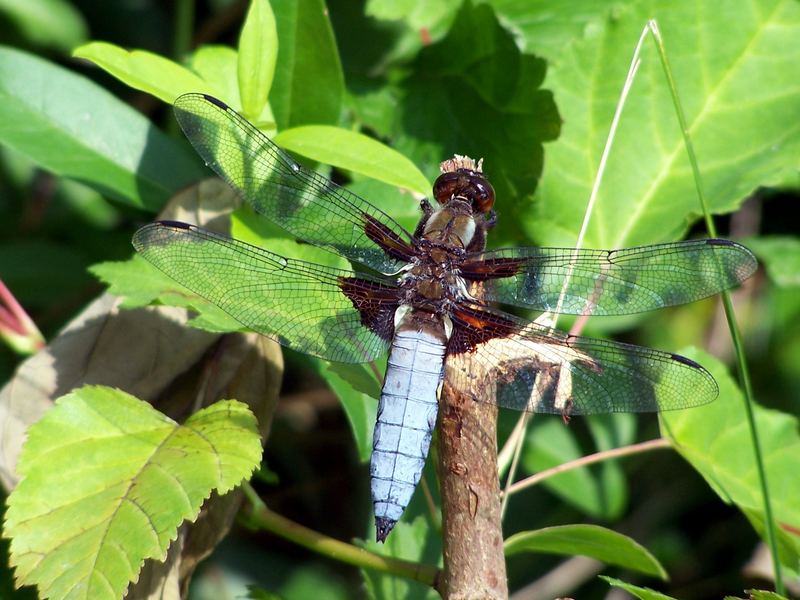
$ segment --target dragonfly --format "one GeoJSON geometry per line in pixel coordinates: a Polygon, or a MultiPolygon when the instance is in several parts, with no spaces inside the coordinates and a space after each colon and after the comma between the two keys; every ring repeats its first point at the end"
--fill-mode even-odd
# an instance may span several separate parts
{"type": "Polygon", "coordinates": [[[552,313],[605,316],[637,313],[700,300],[737,285],[753,274],[758,263],[748,248],[726,239],[701,239],[613,250],[534,247],[486,249],[486,237],[496,222],[495,193],[479,162],[458,155],[444,162],[432,190],[433,202],[422,199],[420,222],[411,233],[373,204],[311,169],[302,166],[232,108],[210,95],[191,93],[178,97],[173,108],[180,127],[206,164],[233,187],[255,211],[301,240],[345,257],[352,268],[335,268],[287,257],[186,223],[160,220],[138,230],[131,241],[139,254],[181,285],[214,304],[244,326],[295,350],[328,360],[350,363],[369,362],[390,353],[378,405],[370,468],[377,541],[383,542],[401,517],[419,483],[435,427],[443,381],[473,400],[522,411],[570,416],[614,412],[649,412],[689,408],[713,401],[719,393],[715,379],[698,363],[673,353],[612,341],[565,334],[540,321],[526,320],[498,309],[497,304],[552,313]]]}

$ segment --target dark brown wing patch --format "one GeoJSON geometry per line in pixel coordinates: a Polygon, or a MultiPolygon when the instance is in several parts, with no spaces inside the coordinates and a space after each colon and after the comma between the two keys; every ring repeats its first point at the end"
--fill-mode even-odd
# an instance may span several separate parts
{"type": "Polygon", "coordinates": [[[364,221],[364,230],[367,237],[381,248],[393,259],[410,262],[415,253],[414,249],[399,235],[368,213],[362,213],[362,217],[364,221]]]}
{"type": "Polygon", "coordinates": [[[391,342],[394,332],[394,314],[399,305],[401,290],[396,287],[356,277],[340,277],[339,286],[343,293],[352,303],[361,316],[361,323],[383,339],[391,342]]]}
{"type": "Polygon", "coordinates": [[[455,354],[473,352],[478,345],[495,338],[504,338],[515,332],[516,328],[515,324],[496,313],[480,311],[468,306],[460,304],[453,307],[450,315],[453,322],[453,331],[448,346],[448,354],[455,354]]]}

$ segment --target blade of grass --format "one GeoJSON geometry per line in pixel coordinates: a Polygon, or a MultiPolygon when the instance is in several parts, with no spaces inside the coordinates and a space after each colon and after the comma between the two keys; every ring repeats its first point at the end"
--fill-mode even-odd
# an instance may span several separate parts
{"type": "MultiPolygon", "coordinates": [[[[723,306],[733,342],[739,379],[744,392],[745,408],[764,503],[765,523],[768,544],[771,550],[776,592],[785,596],[785,587],[783,582],[773,515],[766,472],[763,460],[760,441],[753,412],[753,393],[740,333],[733,309],[730,291],[722,291],[723,306]]],[[[708,232],[711,237],[717,237],[716,229],[708,209],[700,172],[682,104],[666,53],[664,42],[655,19],[648,21],[647,28],[653,36],[671,95],[691,167],[699,200],[708,232]]]]}

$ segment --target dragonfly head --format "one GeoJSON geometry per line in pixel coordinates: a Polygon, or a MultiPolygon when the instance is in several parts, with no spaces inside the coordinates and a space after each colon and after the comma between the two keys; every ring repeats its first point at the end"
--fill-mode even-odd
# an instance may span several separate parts
{"type": "Polygon", "coordinates": [[[477,162],[467,157],[455,155],[455,157],[441,163],[440,168],[442,173],[435,182],[433,188],[433,195],[442,207],[454,198],[459,198],[468,202],[471,206],[474,214],[479,213],[488,214],[492,209],[495,199],[495,193],[493,188],[482,172],[482,159],[477,162]]]}

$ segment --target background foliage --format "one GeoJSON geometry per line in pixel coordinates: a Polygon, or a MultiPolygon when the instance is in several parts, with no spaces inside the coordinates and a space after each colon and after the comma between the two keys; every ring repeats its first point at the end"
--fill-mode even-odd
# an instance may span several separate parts
{"type": "MultiPolygon", "coordinates": [[[[746,336],[770,472],[786,565],[798,569],[797,463],[800,374],[800,252],[794,208],[800,179],[800,6],[795,0],[574,2],[568,8],[542,1],[339,2],[272,0],[272,12],[244,2],[96,3],[85,0],[0,2],[0,276],[49,340],[102,292],[101,278],[133,308],[154,301],[192,307],[206,333],[236,328],[197,299],[168,297],[139,261],[127,262],[133,229],[153,218],[176,192],[210,174],[177,132],[168,104],[182,91],[209,91],[234,106],[308,160],[335,165],[332,175],[412,229],[418,217],[417,193],[436,176],[439,161],[455,153],[481,156],[498,193],[499,222],[489,245],[573,245],[632,49],[647,18],[657,17],[675,71],[711,204],[723,234],[747,242],[765,266],[735,297],[746,336]],[[380,151],[353,131],[380,140],[408,159],[363,160],[380,151]]],[[[592,575],[602,571],[680,598],[719,598],[759,583],[751,560],[762,524],[736,383],[725,375],[731,345],[714,300],[648,315],[590,321],[586,332],[676,351],[690,344],[711,352],[696,358],[713,370],[723,392],[712,406],[656,419],[623,415],[573,421],[569,429],[550,416],[533,419],[522,458],[523,476],[591,452],[665,434],[683,450],[652,453],[559,475],[513,497],[504,523],[506,535],[559,525],[595,522],[625,533],[650,550],[670,575],[669,583],[592,563],[569,591],[577,597],[601,597],[609,586],[592,575]]],[[[372,538],[367,466],[377,383],[367,367],[332,365],[286,351],[286,372],[263,463],[273,475],[259,478],[258,489],[271,509],[337,539],[372,538]]],[[[618,135],[585,245],[616,248],[701,235],[693,183],[655,49],[649,42],[618,135]]],[[[273,537],[251,534],[239,526],[200,568],[193,582],[193,598],[237,597],[248,582],[286,598],[425,597],[425,587],[392,577],[348,568],[273,537]]],[[[171,337],[171,347],[157,350],[164,381],[151,363],[130,385],[195,389],[200,374],[189,366],[214,352],[202,332],[183,334],[163,329],[118,347],[119,360],[132,371],[145,339],[171,337]]],[[[380,551],[433,564],[441,559],[435,521],[418,493],[406,519],[380,551]]],[[[0,402],[0,455],[9,456],[19,412],[31,418],[32,402],[12,377],[22,358],[0,347],[0,372],[7,385],[0,402]]],[[[240,208],[229,221],[233,235],[283,253],[323,262],[326,253],[298,244],[240,208]]],[[[522,590],[564,559],[525,551],[535,540],[522,532],[508,566],[511,590],[522,590]]],[[[215,222],[236,201],[202,185],[171,204],[184,220],[215,222]]],[[[91,368],[87,352],[67,371],[56,368],[50,376],[65,387],[91,368]]],[[[13,591],[5,556],[0,571],[0,597],[31,597],[29,590],[13,591]]],[[[95,383],[126,386],[108,362],[95,383]]],[[[508,436],[517,415],[502,414],[501,433],[508,436]]],[[[255,410],[264,433],[274,410],[255,410]]],[[[433,469],[424,476],[436,498],[433,469]]]]}

